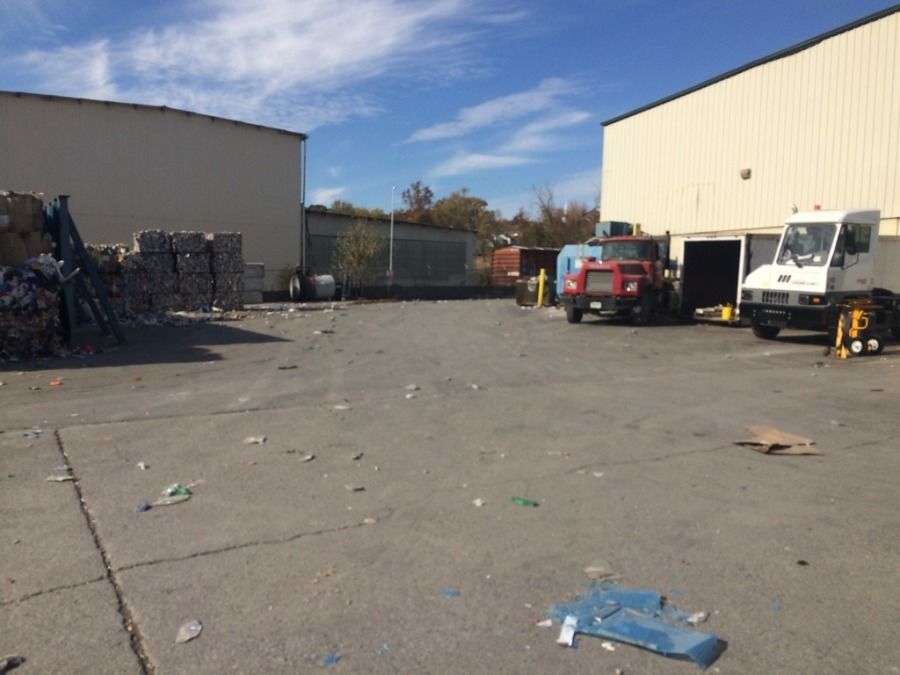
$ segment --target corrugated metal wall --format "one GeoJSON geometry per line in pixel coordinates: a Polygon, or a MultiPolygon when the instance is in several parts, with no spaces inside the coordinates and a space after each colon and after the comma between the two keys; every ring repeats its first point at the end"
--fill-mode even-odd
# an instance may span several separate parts
{"type": "Polygon", "coordinates": [[[900,12],[834,36],[797,53],[758,66],[605,127],[601,208],[604,219],[640,222],[646,232],[658,233],[668,230],[675,234],[745,231],[780,225],[795,203],[800,209],[823,208],[879,207],[883,214],[882,234],[900,237],[900,12]],[[740,178],[742,168],[752,171],[749,180],[740,178]]]}
{"type": "Polygon", "coordinates": [[[42,192],[49,198],[68,193],[73,214],[85,240],[98,243],[130,243],[132,231],[151,228],[174,230],[241,231],[244,235],[244,258],[249,261],[266,263],[269,288],[281,267],[299,264],[301,167],[300,135],[179,111],[70,99],[0,93],[0,189],[42,192]]]}

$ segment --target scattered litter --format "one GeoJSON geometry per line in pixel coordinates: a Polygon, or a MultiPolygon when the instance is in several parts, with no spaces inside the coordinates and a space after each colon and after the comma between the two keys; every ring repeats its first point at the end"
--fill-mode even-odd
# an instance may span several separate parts
{"type": "Polygon", "coordinates": [[[607,582],[593,585],[586,596],[569,603],[551,606],[550,613],[554,619],[563,621],[564,630],[557,641],[565,645],[570,637],[574,642],[574,633],[581,633],[641,647],[663,655],[692,659],[702,670],[708,667],[727,649],[727,643],[713,635],[674,626],[671,621],[689,623],[691,615],[666,605],[661,595],[653,590],[632,589],[607,582]],[[571,637],[565,629],[568,624],[571,628],[571,637]]]}
{"type": "Polygon", "coordinates": [[[321,659],[320,664],[324,666],[331,666],[335,665],[340,661],[341,657],[339,654],[328,654],[321,659]]]}
{"type": "Polygon", "coordinates": [[[49,476],[44,480],[52,482],[70,482],[76,480],[75,476],[71,475],[57,475],[53,476],[49,476]]]}
{"type": "Polygon", "coordinates": [[[382,643],[376,647],[375,652],[376,654],[381,655],[386,654],[389,650],[389,645],[386,643],[382,643]]]}
{"type": "Polygon", "coordinates": [[[164,496],[156,499],[152,504],[152,506],[165,506],[178,504],[186,501],[190,499],[192,495],[190,494],[181,494],[183,495],[164,496]]]}
{"type": "Polygon", "coordinates": [[[365,490],[365,487],[363,486],[351,484],[345,484],[344,488],[351,492],[360,492],[365,490]]]}
{"type": "Polygon", "coordinates": [[[578,622],[576,616],[566,615],[563,621],[560,633],[556,643],[569,647],[573,647],[578,622]]]}
{"type": "Polygon", "coordinates": [[[605,472],[594,472],[593,475],[596,479],[597,478],[603,477],[604,473],[605,472]]]}
{"type": "Polygon", "coordinates": [[[802,559],[797,561],[797,565],[802,566],[808,566],[811,564],[807,561],[802,559]]]}
{"type": "Polygon", "coordinates": [[[834,427],[842,427],[846,426],[844,423],[838,420],[834,419],[830,420],[830,425],[834,427]]]}
{"type": "Polygon", "coordinates": [[[26,662],[26,658],[21,656],[12,655],[8,655],[0,659],[0,674],[4,674],[9,672],[18,667],[26,662]]]}
{"type": "Polygon", "coordinates": [[[481,498],[477,498],[472,501],[472,503],[477,507],[481,507],[485,504],[485,500],[481,498]]]}
{"type": "Polygon", "coordinates": [[[419,385],[415,384],[407,384],[405,388],[407,391],[412,392],[419,391],[420,389],[419,385]]]}
{"type": "Polygon", "coordinates": [[[621,578],[620,576],[613,571],[611,566],[607,561],[599,560],[584,568],[584,573],[587,578],[594,580],[609,580],[621,578]]]}
{"type": "Polygon", "coordinates": [[[709,613],[704,611],[700,611],[695,613],[688,616],[686,620],[689,624],[693,625],[697,625],[706,621],[709,617],[709,613]]]}
{"type": "Polygon", "coordinates": [[[452,588],[444,588],[442,592],[443,597],[450,599],[456,598],[460,597],[461,593],[458,589],[452,588]]]}
{"type": "Polygon", "coordinates": [[[42,387],[38,386],[30,386],[27,388],[31,391],[40,391],[42,387]]]}
{"type": "Polygon", "coordinates": [[[416,398],[416,394],[414,393],[409,393],[405,394],[405,399],[407,400],[411,400],[416,398]]]}
{"type": "Polygon", "coordinates": [[[243,441],[244,444],[264,444],[268,438],[264,435],[260,435],[258,436],[250,436],[246,437],[243,441]]]}
{"type": "Polygon", "coordinates": [[[308,462],[314,460],[316,456],[313,454],[307,454],[298,461],[304,462],[308,462]]]}
{"type": "Polygon", "coordinates": [[[733,444],[751,448],[764,454],[793,455],[820,455],[820,451],[814,447],[815,441],[811,439],[779,430],[773,427],[761,426],[746,426],[746,429],[757,437],[753,439],[737,441],[733,444]]]}
{"type": "Polygon", "coordinates": [[[165,487],[160,494],[165,497],[180,496],[190,496],[192,493],[190,489],[177,483],[165,487]]]}
{"type": "Polygon", "coordinates": [[[149,467],[145,462],[141,461],[136,464],[136,466],[139,470],[144,471],[148,469],[149,467]]]}
{"type": "Polygon", "coordinates": [[[68,471],[72,468],[67,464],[61,464],[63,465],[58,465],[54,467],[55,472],[56,471],[68,471]]]}
{"type": "Polygon", "coordinates": [[[481,389],[481,387],[477,384],[470,384],[470,388],[473,390],[477,391],[481,389]]]}
{"type": "Polygon", "coordinates": [[[136,508],[136,512],[145,512],[150,510],[153,508],[152,505],[145,501],[141,501],[136,508]]]}
{"type": "Polygon", "coordinates": [[[539,502],[520,497],[512,497],[511,501],[516,504],[522,506],[535,507],[539,507],[539,502]]]}
{"type": "Polygon", "coordinates": [[[364,453],[362,452],[358,452],[351,456],[352,461],[357,461],[361,460],[364,455],[364,453]]]}
{"type": "Polygon", "coordinates": [[[612,643],[607,641],[603,641],[602,643],[601,641],[601,647],[606,650],[611,652],[615,652],[615,647],[612,643]]]}
{"type": "Polygon", "coordinates": [[[185,487],[189,490],[193,488],[197,487],[203,484],[206,481],[203,479],[196,479],[187,483],[185,487]]]}
{"type": "Polygon", "coordinates": [[[376,518],[371,517],[367,517],[361,522],[368,525],[375,524],[378,522],[376,518]]]}
{"type": "Polygon", "coordinates": [[[298,368],[299,367],[295,364],[291,364],[293,365],[284,365],[278,366],[278,370],[294,370],[298,368]]]}
{"type": "Polygon", "coordinates": [[[193,640],[199,636],[203,628],[201,623],[195,619],[186,623],[179,628],[175,641],[176,643],[181,644],[193,640]]]}
{"type": "Polygon", "coordinates": [[[535,626],[542,628],[551,628],[553,623],[551,619],[547,619],[540,621],[536,622],[535,626]]]}
{"type": "Polygon", "coordinates": [[[333,410],[338,411],[347,411],[351,410],[351,406],[347,404],[338,404],[334,406],[333,405],[333,410]]]}
{"type": "Polygon", "coordinates": [[[31,430],[24,432],[23,436],[26,438],[40,438],[43,432],[41,428],[37,427],[33,427],[31,430]]]}
{"type": "Polygon", "coordinates": [[[61,386],[63,383],[63,378],[59,378],[49,381],[49,386],[58,387],[56,386],[61,386]]]}

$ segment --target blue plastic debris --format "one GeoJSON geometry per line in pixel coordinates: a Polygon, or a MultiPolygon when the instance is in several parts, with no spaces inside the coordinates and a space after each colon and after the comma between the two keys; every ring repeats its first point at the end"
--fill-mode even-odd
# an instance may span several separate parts
{"type": "Polygon", "coordinates": [[[575,633],[605,638],[644,648],[667,656],[693,660],[702,670],[708,668],[727,647],[727,643],[713,635],[678,627],[666,621],[678,621],[686,623],[691,614],[666,606],[661,594],[652,590],[633,589],[606,582],[592,586],[587,596],[568,603],[555,605],[550,608],[551,617],[563,624],[567,617],[574,617],[576,622],[575,633]]]}
{"type": "Polygon", "coordinates": [[[153,508],[152,505],[145,501],[141,501],[136,508],[136,512],[145,512],[150,510],[153,508]]]}
{"type": "Polygon", "coordinates": [[[328,654],[323,657],[320,662],[321,665],[326,666],[336,665],[340,661],[341,657],[339,654],[328,654]]]}
{"type": "Polygon", "coordinates": [[[388,652],[389,650],[389,645],[386,643],[381,643],[380,645],[376,647],[376,654],[382,655],[388,652]]]}
{"type": "Polygon", "coordinates": [[[460,597],[461,592],[457,589],[451,588],[446,588],[442,591],[442,595],[446,598],[456,598],[460,597]]]}

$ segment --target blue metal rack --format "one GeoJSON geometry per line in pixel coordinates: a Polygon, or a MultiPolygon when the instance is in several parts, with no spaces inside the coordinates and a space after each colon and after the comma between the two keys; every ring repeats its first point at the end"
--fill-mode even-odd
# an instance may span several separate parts
{"type": "Polygon", "coordinates": [[[65,281],[62,286],[63,298],[62,314],[66,341],[71,346],[75,327],[84,314],[76,300],[83,300],[89,308],[94,320],[105,335],[113,334],[119,343],[124,343],[125,337],[101,280],[88,253],[68,208],[68,195],[61,195],[45,206],[45,228],[55,242],[55,257],[61,261],[62,274],[65,281]]]}

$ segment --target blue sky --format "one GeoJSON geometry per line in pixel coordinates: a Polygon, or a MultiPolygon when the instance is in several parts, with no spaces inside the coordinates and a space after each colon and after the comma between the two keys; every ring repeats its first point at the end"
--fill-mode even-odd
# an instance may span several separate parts
{"type": "Polygon", "coordinates": [[[389,210],[393,185],[399,209],[401,191],[418,179],[431,186],[437,199],[465,186],[509,218],[520,208],[533,209],[535,188],[550,186],[560,204],[573,199],[593,206],[599,193],[602,135],[600,122],[891,5],[887,0],[497,0],[156,0],[0,0],[0,89],[170,106],[309,133],[308,202],[329,204],[336,198],[389,210]]]}

